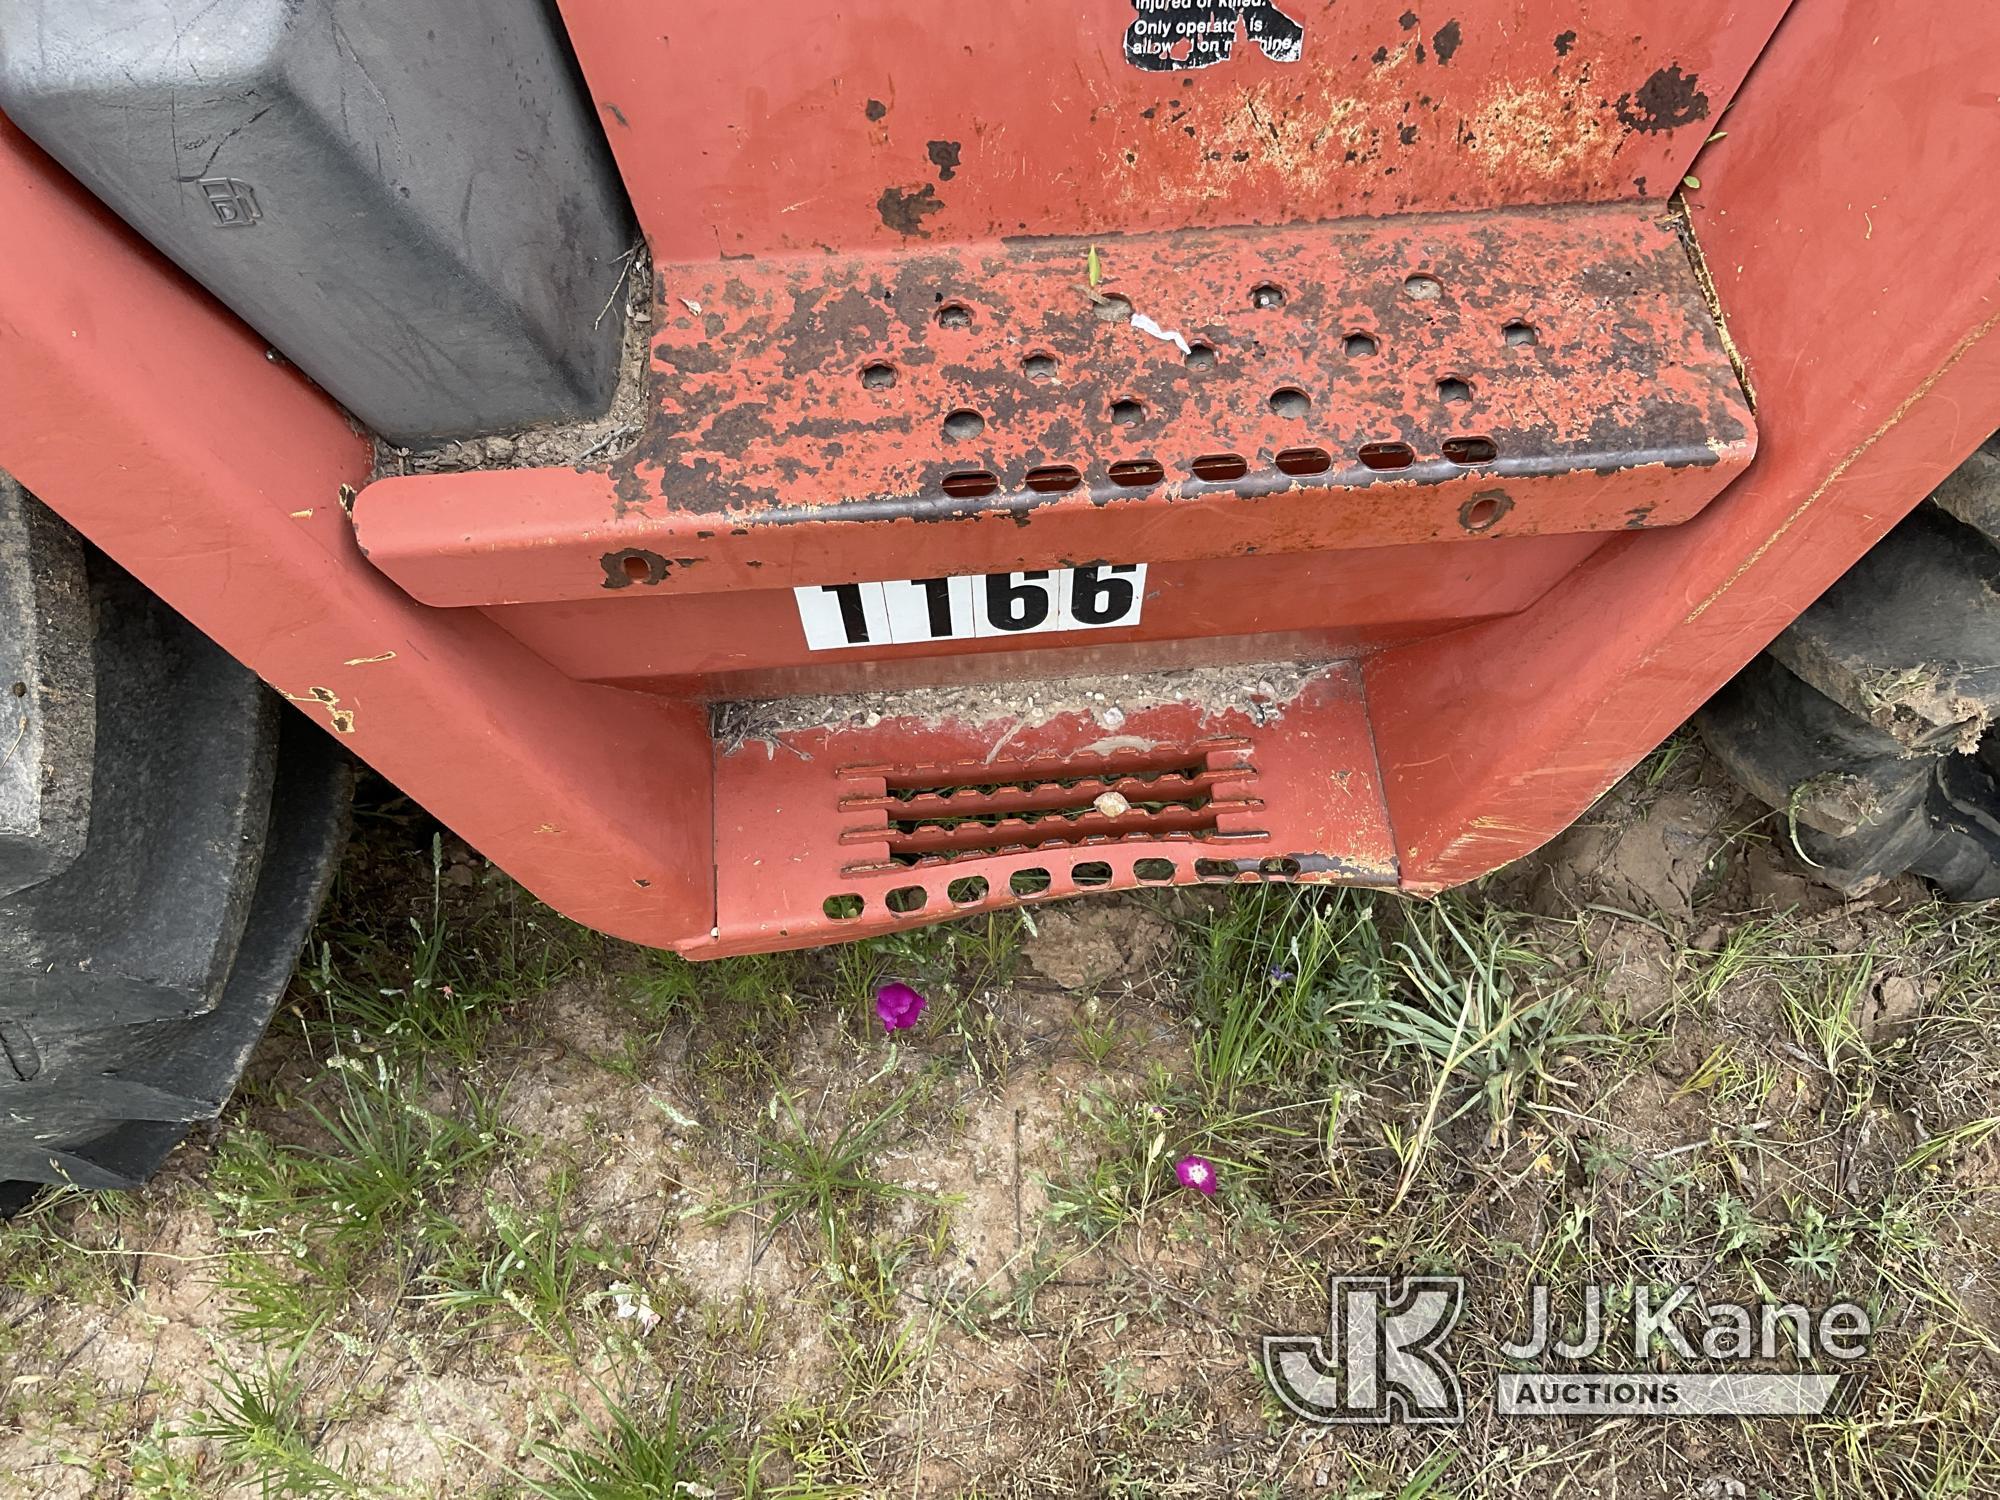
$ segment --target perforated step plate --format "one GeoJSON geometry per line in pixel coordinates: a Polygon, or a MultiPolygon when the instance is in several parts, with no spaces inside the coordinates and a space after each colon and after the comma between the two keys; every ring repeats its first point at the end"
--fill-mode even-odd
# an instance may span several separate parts
{"type": "Polygon", "coordinates": [[[1281,879],[1308,883],[1395,884],[1396,863],[1356,668],[1338,663],[1307,673],[1272,672],[1280,688],[1260,689],[1258,668],[1233,675],[1244,687],[1219,703],[1167,702],[1124,710],[1100,703],[1043,716],[1027,700],[1050,703],[1047,686],[1013,685],[984,712],[956,700],[909,694],[909,709],[867,724],[785,729],[782,703],[719,718],[716,755],[717,926],[711,940],[682,950],[698,957],[812,944],[1091,890],[1281,879]]]}
{"type": "Polygon", "coordinates": [[[368,487],[354,512],[369,559],[422,601],[449,606],[601,597],[626,589],[690,593],[928,574],[990,572],[1100,557],[1157,561],[1671,524],[1691,516],[1746,465],[1754,452],[1754,424],[1674,223],[1659,205],[1626,204],[1113,238],[1096,243],[1044,240],[877,255],[796,257],[661,267],[650,415],[633,448],[602,467],[391,477],[368,487]]]}

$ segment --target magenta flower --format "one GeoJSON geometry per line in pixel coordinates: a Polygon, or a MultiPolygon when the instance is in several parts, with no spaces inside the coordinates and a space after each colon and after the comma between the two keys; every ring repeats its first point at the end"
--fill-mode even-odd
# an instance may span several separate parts
{"type": "Polygon", "coordinates": [[[1201,1156],[1190,1154],[1179,1159],[1175,1164],[1174,1170],[1181,1185],[1199,1192],[1204,1196],[1213,1196],[1216,1191],[1216,1172],[1213,1164],[1201,1156]]]}
{"type": "Polygon", "coordinates": [[[914,1027],[927,1003],[925,997],[907,984],[893,981],[879,986],[876,992],[876,1013],[889,1033],[914,1027]]]}

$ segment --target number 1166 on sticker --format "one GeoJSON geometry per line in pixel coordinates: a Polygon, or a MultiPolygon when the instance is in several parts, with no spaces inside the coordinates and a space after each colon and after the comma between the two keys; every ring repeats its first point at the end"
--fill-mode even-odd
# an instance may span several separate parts
{"type": "Polygon", "coordinates": [[[1146,571],[1145,564],[1098,564],[1071,568],[797,587],[794,591],[807,644],[814,651],[889,644],[896,645],[1132,626],[1140,622],[1146,571]]]}

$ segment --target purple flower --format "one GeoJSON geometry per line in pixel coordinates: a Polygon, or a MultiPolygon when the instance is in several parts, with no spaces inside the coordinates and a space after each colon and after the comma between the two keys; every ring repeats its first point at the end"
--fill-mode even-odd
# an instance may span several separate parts
{"type": "Polygon", "coordinates": [[[1216,1172],[1213,1164],[1201,1156],[1190,1154],[1179,1159],[1175,1164],[1174,1170],[1181,1185],[1195,1190],[1205,1196],[1213,1196],[1216,1190],[1216,1172]]]}
{"type": "Polygon", "coordinates": [[[1275,964],[1269,967],[1269,977],[1274,984],[1282,984],[1288,982],[1295,977],[1293,971],[1280,965],[1275,964]]]}
{"type": "Polygon", "coordinates": [[[876,992],[876,1013],[889,1033],[914,1027],[927,1003],[925,997],[907,984],[893,981],[879,986],[876,992]]]}

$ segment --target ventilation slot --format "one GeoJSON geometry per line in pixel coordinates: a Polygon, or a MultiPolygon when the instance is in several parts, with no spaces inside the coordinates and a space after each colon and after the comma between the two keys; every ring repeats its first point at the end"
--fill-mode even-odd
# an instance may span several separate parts
{"type": "MultiPolygon", "coordinates": [[[[896,866],[929,865],[1008,853],[1163,840],[1185,841],[1260,836],[1237,831],[1221,834],[1219,817],[1262,807],[1248,795],[1249,767],[1211,768],[1207,755],[1186,753],[1034,768],[991,769],[976,773],[887,771],[887,796],[843,798],[842,813],[879,809],[885,814],[891,863],[896,866]]],[[[886,836],[880,828],[850,830],[846,841],[876,843],[886,836]]]]}

